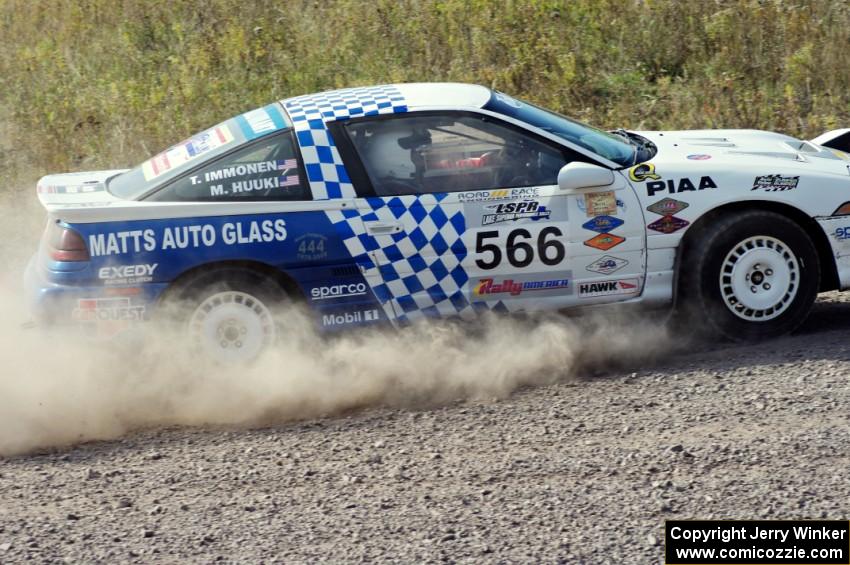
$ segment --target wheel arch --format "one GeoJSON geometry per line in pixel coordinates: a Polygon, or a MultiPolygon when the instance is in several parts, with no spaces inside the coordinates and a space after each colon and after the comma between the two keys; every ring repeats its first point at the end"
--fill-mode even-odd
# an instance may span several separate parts
{"type": "Polygon", "coordinates": [[[266,263],[247,260],[228,260],[207,263],[188,269],[176,277],[158,299],[160,304],[179,294],[184,290],[212,271],[221,270],[241,270],[253,272],[262,275],[277,284],[289,298],[302,301],[305,297],[295,279],[287,273],[266,263]]]}
{"type": "Polygon", "coordinates": [[[801,227],[810,236],[818,254],[820,266],[820,285],[819,292],[839,289],[839,279],[836,265],[827,235],[816,221],[803,211],[791,205],[779,202],[769,201],[744,201],[724,204],[705,212],[685,233],[678,247],[675,262],[673,287],[674,297],[674,307],[678,302],[680,270],[683,258],[697,243],[702,232],[710,223],[727,214],[749,210],[770,211],[783,215],[801,227]]]}

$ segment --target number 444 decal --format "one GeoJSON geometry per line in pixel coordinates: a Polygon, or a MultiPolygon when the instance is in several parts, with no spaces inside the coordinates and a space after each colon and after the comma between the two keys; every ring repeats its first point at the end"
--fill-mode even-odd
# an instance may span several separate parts
{"type": "Polygon", "coordinates": [[[506,259],[509,264],[516,268],[528,267],[537,257],[544,265],[551,266],[561,263],[565,257],[566,251],[564,244],[556,238],[564,236],[560,229],[556,227],[550,226],[542,229],[535,239],[527,229],[520,228],[510,231],[503,245],[495,240],[499,238],[500,232],[495,230],[478,232],[476,236],[476,254],[480,256],[475,262],[478,267],[485,270],[495,269],[506,259]]]}

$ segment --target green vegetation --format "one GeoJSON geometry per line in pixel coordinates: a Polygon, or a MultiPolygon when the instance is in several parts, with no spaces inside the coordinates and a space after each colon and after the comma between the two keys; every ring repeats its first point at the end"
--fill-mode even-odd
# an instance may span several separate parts
{"type": "Polygon", "coordinates": [[[829,1],[753,0],[503,0],[295,0],[272,2],[260,0],[49,0],[0,0],[0,107],[6,110],[5,126],[24,157],[41,172],[130,165],[189,134],[235,114],[276,99],[336,87],[403,81],[460,81],[486,84],[604,127],[656,128],[755,127],[810,137],[830,128],[850,125],[850,4],[829,1]]]}

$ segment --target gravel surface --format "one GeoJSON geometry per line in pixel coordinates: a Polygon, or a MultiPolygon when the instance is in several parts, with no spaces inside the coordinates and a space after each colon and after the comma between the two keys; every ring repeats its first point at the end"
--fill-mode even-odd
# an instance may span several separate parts
{"type": "Polygon", "coordinates": [[[83,444],[69,450],[0,459],[0,562],[313,562],[317,561],[663,563],[663,522],[669,518],[850,518],[850,410],[850,302],[834,293],[822,297],[809,321],[797,335],[756,346],[706,345],[691,353],[667,356],[651,367],[630,367],[596,375],[591,367],[579,380],[522,391],[503,401],[458,403],[425,411],[373,410],[346,416],[259,429],[159,429],[136,433],[121,440],[83,444]]]}

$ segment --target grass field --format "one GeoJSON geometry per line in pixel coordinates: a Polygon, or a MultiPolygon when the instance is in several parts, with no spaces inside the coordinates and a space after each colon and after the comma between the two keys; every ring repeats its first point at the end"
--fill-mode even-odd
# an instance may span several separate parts
{"type": "Polygon", "coordinates": [[[850,4],[826,0],[796,1],[655,0],[491,1],[477,0],[267,1],[253,0],[0,0],[0,107],[6,110],[0,128],[17,150],[1,153],[0,173],[24,162],[42,172],[130,165],[201,128],[272,100],[328,88],[400,81],[466,81],[495,87],[604,127],[658,128],[745,127],[772,129],[809,137],[828,129],[850,124],[850,4]]]}

